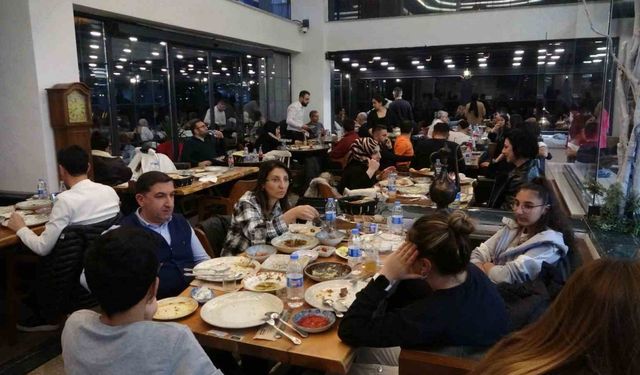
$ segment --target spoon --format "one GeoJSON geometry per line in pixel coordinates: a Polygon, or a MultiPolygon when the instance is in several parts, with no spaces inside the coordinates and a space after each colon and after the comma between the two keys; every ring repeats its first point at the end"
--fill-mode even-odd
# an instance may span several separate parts
{"type": "Polygon", "coordinates": [[[273,327],[276,331],[283,335],[293,342],[294,344],[299,345],[303,342],[298,338],[290,335],[276,326],[274,319],[270,318],[266,320],[266,323],[273,327]]]}
{"type": "Polygon", "coordinates": [[[267,316],[274,320],[279,319],[279,321],[285,325],[290,328],[302,337],[304,338],[308,337],[308,333],[299,330],[292,325],[287,322],[283,319],[281,319],[279,314],[276,312],[272,312],[270,313],[266,313],[267,316]]]}
{"type": "Polygon", "coordinates": [[[327,298],[323,300],[323,304],[324,304],[330,307],[334,310],[336,317],[341,318],[345,315],[344,314],[336,308],[333,300],[328,298],[327,298]]]}

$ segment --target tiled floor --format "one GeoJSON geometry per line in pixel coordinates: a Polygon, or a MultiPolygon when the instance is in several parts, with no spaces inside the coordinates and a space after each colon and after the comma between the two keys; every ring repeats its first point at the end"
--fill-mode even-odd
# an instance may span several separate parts
{"type": "Polygon", "coordinates": [[[43,365],[32,371],[26,375],[65,375],[63,362],[61,354],[43,365]]]}

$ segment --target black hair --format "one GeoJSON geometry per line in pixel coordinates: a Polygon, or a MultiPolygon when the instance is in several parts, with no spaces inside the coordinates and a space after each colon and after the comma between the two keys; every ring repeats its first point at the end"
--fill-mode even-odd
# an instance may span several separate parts
{"type": "MultiPolygon", "coordinates": [[[[267,218],[267,214],[272,212],[273,207],[269,207],[269,199],[265,190],[265,186],[267,182],[267,177],[272,170],[279,168],[285,170],[291,183],[291,173],[284,163],[283,163],[278,160],[270,160],[264,162],[260,165],[257,177],[257,183],[256,187],[253,191],[257,202],[260,206],[264,217],[267,218]]],[[[280,199],[280,205],[283,212],[287,211],[289,208],[289,203],[288,198],[292,185],[290,182],[284,198],[280,199]]]]}
{"type": "Polygon", "coordinates": [[[461,129],[466,129],[468,128],[470,124],[464,119],[460,119],[457,124],[460,130],[461,129]]]}
{"type": "Polygon", "coordinates": [[[372,130],[372,133],[374,133],[378,131],[384,130],[388,131],[388,129],[386,125],[380,124],[378,124],[374,126],[372,130]]]}
{"type": "Polygon", "coordinates": [[[382,104],[384,104],[385,101],[382,95],[378,94],[374,94],[376,95],[373,95],[372,99],[382,104]]]}
{"type": "Polygon", "coordinates": [[[78,176],[87,174],[89,166],[89,155],[83,148],[77,145],[72,145],[58,151],[57,156],[58,164],[62,166],[71,176],[78,176]]]}
{"type": "Polygon", "coordinates": [[[356,130],[355,129],[355,121],[351,119],[345,119],[342,125],[344,129],[347,132],[356,130]]]}
{"type": "Polygon", "coordinates": [[[160,183],[173,182],[173,179],[165,173],[158,171],[151,171],[141,174],[135,184],[135,190],[136,194],[143,194],[149,192],[155,184],[160,183]]]}
{"type": "Polygon", "coordinates": [[[94,150],[98,150],[105,151],[109,146],[109,140],[103,135],[98,131],[94,131],[91,136],[91,149],[94,150]]]}
{"type": "Polygon", "coordinates": [[[204,121],[199,118],[194,118],[190,120],[189,120],[187,124],[187,128],[193,132],[194,131],[196,126],[199,122],[203,122],[204,121]]]}
{"type": "Polygon", "coordinates": [[[410,120],[403,120],[400,125],[400,129],[401,133],[409,133],[412,131],[413,127],[413,122],[410,120]]]}
{"type": "Polygon", "coordinates": [[[315,114],[319,114],[319,111],[317,110],[311,110],[309,113],[309,115],[310,119],[312,115],[315,114]]]}
{"type": "Polygon", "coordinates": [[[276,130],[279,126],[279,124],[273,121],[267,121],[264,126],[265,132],[265,136],[267,132],[268,133],[273,133],[275,136],[276,130]]]}
{"type": "Polygon", "coordinates": [[[306,95],[310,95],[310,92],[306,90],[301,90],[299,93],[299,98],[301,98],[305,96],[306,95]]]}
{"type": "Polygon", "coordinates": [[[439,122],[434,125],[433,132],[435,134],[444,134],[449,132],[449,125],[445,123],[439,122]]]}
{"type": "Polygon", "coordinates": [[[339,115],[342,110],[343,112],[344,108],[345,107],[339,106],[337,107],[336,107],[335,111],[335,115],[339,115]]]}
{"type": "Polygon", "coordinates": [[[119,227],[100,236],[87,251],[84,259],[85,275],[88,286],[107,316],[126,311],[137,304],[146,296],[149,289],[156,278],[159,266],[156,250],[159,245],[153,235],[141,228],[129,227],[119,227]]]}
{"type": "Polygon", "coordinates": [[[476,117],[479,116],[478,106],[477,101],[478,103],[478,95],[474,93],[475,94],[472,94],[470,102],[469,112],[474,113],[476,117]]]}
{"type": "Polygon", "coordinates": [[[511,147],[516,158],[533,159],[537,157],[539,151],[537,138],[533,134],[533,133],[520,128],[516,128],[510,130],[504,137],[509,140],[511,147]]]}

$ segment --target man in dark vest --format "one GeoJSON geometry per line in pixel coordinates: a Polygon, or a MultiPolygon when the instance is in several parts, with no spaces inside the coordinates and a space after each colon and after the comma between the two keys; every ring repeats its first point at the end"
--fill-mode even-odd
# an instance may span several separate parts
{"type": "Polygon", "coordinates": [[[182,216],[173,212],[175,190],[173,180],[163,172],[152,171],[141,174],[136,183],[136,200],[139,206],[138,210],[121,220],[121,226],[131,226],[143,228],[154,235],[160,244],[156,252],[161,266],[158,274],[160,281],[157,297],[162,298],[179,295],[188,285],[191,279],[184,276],[184,268],[191,268],[197,264],[209,258],[195,234],[188,221],[182,216]]]}

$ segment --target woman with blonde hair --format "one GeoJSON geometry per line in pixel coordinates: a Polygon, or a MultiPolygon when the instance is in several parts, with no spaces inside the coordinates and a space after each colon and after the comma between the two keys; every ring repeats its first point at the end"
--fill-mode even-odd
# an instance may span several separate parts
{"type": "Polygon", "coordinates": [[[547,312],[535,323],[520,331],[514,333],[500,341],[474,370],[471,374],[518,375],[552,374],[556,375],[573,374],[625,375],[640,374],[640,285],[640,261],[599,259],[582,267],[575,272],[547,312]]]}

